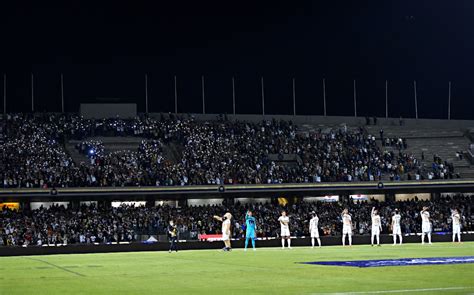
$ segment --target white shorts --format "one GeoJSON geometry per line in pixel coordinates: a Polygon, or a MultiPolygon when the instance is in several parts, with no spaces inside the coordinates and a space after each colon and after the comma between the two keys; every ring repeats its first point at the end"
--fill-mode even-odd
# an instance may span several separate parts
{"type": "Polygon", "coordinates": [[[343,232],[344,236],[346,234],[352,235],[352,227],[350,226],[343,226],[343,232]]]}
{"type": "Polygon", "coordinates": [[[431,224],[429,223],[422,223],[422,233],[431,233],[431,224]]]}
{"type": "Polygon", "coordinates": [[[380,235],[380,229],[379,227],[375,227],[373,226],[371,230],[372,235],[380,235]]]}
{"type": "Polygon", "coordinates": [[[453,234],[459,234],[461,233],[461,229],[460,225],[453,225],[453,234]]]}
{"type": "Polygon", "coordinates": [[[290,232],[288,228],[282,228],[281,231],[281,237],[290,237],[290,232]]]}
{"type": "Polygon", "coordinates": [[[230,236],[227,234],[223,233],[222,236],[222,240],[225,241],[230,240],[230,236]]]}
{"type": "Polygon", "coordinates": [[[393,234],[395,235],[399,235],[403,234],[401,232],[401,228],[400,226],[396,226],[394,227],[393,228],[393,234]]]}
{"type": "Polygon", "coordinates": [[[311,238],[319,238],[319,231],[317,230],[312,230],[311,233],[311,238]]]}

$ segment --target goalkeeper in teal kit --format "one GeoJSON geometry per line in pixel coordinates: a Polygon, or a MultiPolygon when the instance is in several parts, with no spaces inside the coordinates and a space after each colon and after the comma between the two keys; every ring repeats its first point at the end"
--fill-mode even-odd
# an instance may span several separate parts
{"type": "Polygon", "coordinates": [[[248,250],[247,249],[249,240],[251,240],[253,249],[254,251],[256,250],[255,246],[256,234],[256,221],[255,217],[252,216],[252,212],[248,211],[246,214],[246,230],[245,249],[244,251],[248,250]]]}

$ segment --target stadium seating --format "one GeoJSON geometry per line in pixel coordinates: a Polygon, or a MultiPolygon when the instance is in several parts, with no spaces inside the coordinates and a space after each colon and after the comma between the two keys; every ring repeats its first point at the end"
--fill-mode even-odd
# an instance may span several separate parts
{"type": "Polygon", "coordinates": [[[455,168],[470,170],[469,166],[465,160],[453,158],[453,152],[467,141],[461,134],[454,132],[449,133],[450,142],[442,148],[434,139],[427,145],[426,130],[411,132],[403,129],[387,128],[386,136],[402,140],[404,145],[382,146],[376,128],[348,126],[314,126],[307,124],[298,126],[289,121],[264,121],[257,123],[218,120],[212,121],[198,121],[191,117],[168,116],[157,119],[142,117],[131,120],[115,118],[99,120],[87,120],[75,115],[40,115],[8,114],[4,122],[3,165],[2,173],[3,187],[72,187],[95,186],[156,186],[218,184],[287,183],[396,180],[454,178],[460,177],[455,168]],[[421,151],[425,152],[425,160],[420,160],[421,151]],[[88,146],[92,140],[100,147],[88,146]],[[436,163],[430,158],[437,152],[436,163]]]}

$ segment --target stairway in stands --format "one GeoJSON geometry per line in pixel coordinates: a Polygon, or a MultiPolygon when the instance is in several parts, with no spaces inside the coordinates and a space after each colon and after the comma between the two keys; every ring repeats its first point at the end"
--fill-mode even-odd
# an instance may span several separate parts
{"type": "MultiPolygon", "coordinates": [[[[104,143],[105,151],[108,153],[126,150],[131,151],[136,151],[138,148],[143,138],[135,137],[94,137],[92,138],[87,138],[101,141],[104,143]]],[[[71,140],[66,143],[65,147],[67,151],[77,166],[81,161],[87,165],[91,165],[89,159],[83,154],[78,151],[74,146],[82,141],[78,140],[71,140]]]]}

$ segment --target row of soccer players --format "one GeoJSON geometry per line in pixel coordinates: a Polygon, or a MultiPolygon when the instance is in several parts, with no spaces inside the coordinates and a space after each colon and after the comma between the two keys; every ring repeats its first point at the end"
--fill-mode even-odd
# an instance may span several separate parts
{"type": "MultiPolygon", "coordinates": [[[[374,206],[371,212],[371,246],[375,245],[380,246],[380,234],[382,230],[381,218],[374,206]]],[[[256,229],[256,220],[251,211],[247,211],[245,219],[246,227],[245,249],[246,251],[250,240],[255,251],[256,229]]],[[[353,227],[352,218],[349,213],[348,209],[344,209],[341,215],[343,225],[342,240],[342,245],[346,246],[346,236],[350,247],[352,244],[353,227]]],[[[430,245],[431,243],[431,236],[432,226],[430,218],[429,207],[423,207],[420,213],[422,225],[422,230],[421,241],[424,245],[426,236],[430,245]]],[[[289,228],[290,218],[284,210],[278,220],[281,226],[281,242],[282,248],[285,248],[285,242],[291,250],[290,227],[289,228]]],[[[217,216],[213,217],[222,222],[222,226],[223,240],[225,244],[224,251],[231,250],[230,238],[231,234],[230,229],[232,215],[228,211],[223,217],[217,216]]],[[[396,245],[398,236],[399,244],[402,244],[401,216],[397,208],[393,214],[391,224],[393,239],[393,244],[396,245]]],[[[321,242],[318,228],[319,218],[313,210],[309,225],[309,229],[311,237],[311,244],[314,249],[315,241],[319,242],[317,246],[321,247],[321,242]]],[[[461,218],[458,210],[454,209],[451,214],[452,222],[452,237],[454,243],[457,235],[458,242],[461,242],[461,218]]]]}
{"type": "MultiPolygon", "coordinates": [[[[374,206],[371,212],[371,246],[375,245],[380,246],[380,235],[382,228],[381,218],[374,206]]],[[[431,238],[432,226],[428,207],[424,207],[420,213],[422,225],[421,243],[424,244],[426,235],[429,244],[431,244],[431,238]]],[[[345,246],[346,236],[351,247],[352,243],[352,231],[353,227],[351,214],[350,216],[348,209],[344,209],[341,215],[343,225],[342,240],[342,245],[345,246]]],[[[402,244],[401,217],[398,209],[395,209],[395,212],[392,218],[391,224],[393,240],[393,245],[397,244],[397,236],[400,244],[402,244]]],[[[288,247],[291,248],[289,224],[289,218],[284,210],[279,218],[281,226],[282,247],[284,247],[286,239],[288,242],[288,247]]],[[[459,213],[455,208],[451,213],[453,231],[452,232],[452,239],[455,243],[457,235],[458,242],[461,242],[461,218],[459,213]]],[[[319,236],[318,225],[319,219],[316,213],[312,212],[309,228],[311,236],[312,248],[315,244],[315,240],[316,238],[320,247],[321,243],[319,236]]]]}

